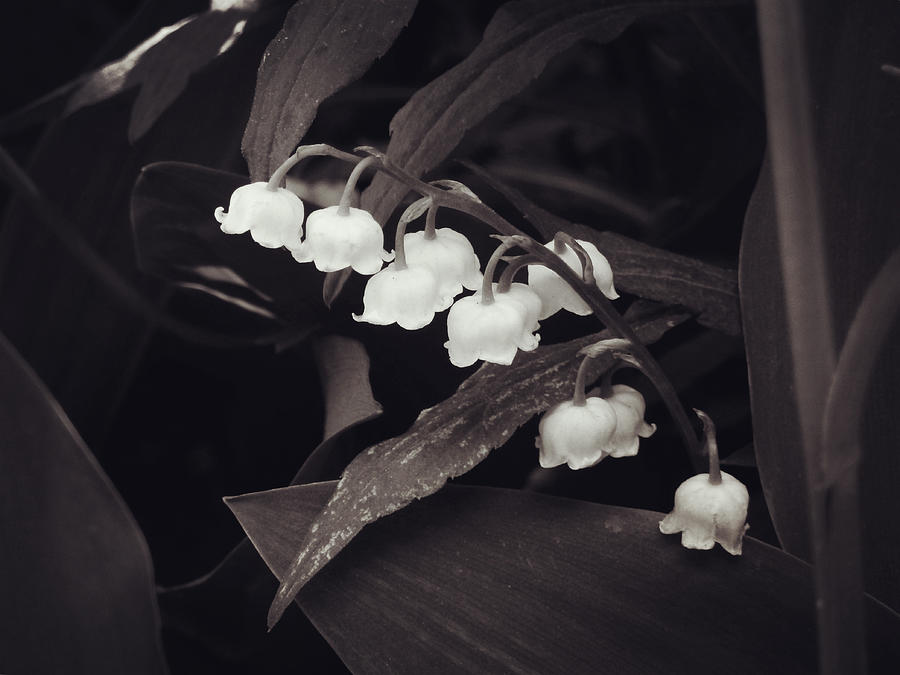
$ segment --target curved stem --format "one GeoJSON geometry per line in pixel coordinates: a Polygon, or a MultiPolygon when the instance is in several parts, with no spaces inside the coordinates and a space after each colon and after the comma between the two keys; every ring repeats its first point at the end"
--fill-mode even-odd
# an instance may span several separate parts
{"type": "Polygon", "coordinates": [[[585,282],[589,284],[594,284],[593,263],[583,246],[573,237],[567,233],[558,231],[554,237],[554,250],[560,257],[565,250],[565,246],[572,248],[579,258],[582,265],[582,276],[585,282]]]}
{"type": "Polygon", "coordinates": [[[359,161],[354,168],[349,176],[340,200],[337,211],[337,215],[346,216],[350,214],[350,205],[358,180],[364,171],[378,160],[373,156],[368,156],[359,161]]]}
{"type": "Polygon", "coordinates": [[[424,238],[427,240],[432,240],[436,238],[436,214],[438,207],[433,201],[426,214],[426,222],[424,232],[424,238]]]}
{"type": "Polygon", "coordinates": [[[541,264],[539,259],[535,256],[529,254],[517,256],[509,261],[507,266],[501,274],[498,283],[498,292],[508,292],[510,288],[516,273],[524,267],[535,264],[541,264]]]}
{"type": "MultiPolygon", "coordinates": [[[[538,261],[554,271],[586,302],[592,311],[607,327],[610,331],[628,339],[633,343],[633,355],[643,366],[642,370],[657,390],[674,421],[695,467],[700,471],[706,461],[691,422],[680,401],[674,387],[662,369],[628,324],[615,309],[610,300],[603,296],[596,285],[588,284],[556,254],[528,236],[484,203],[457,190],[445,190],[422,181],[390,162],[389,158],[366,149],[360,149],[372,155],[378,163],[378,169],[421,195],[431,197],[436,205],[461,212],[485,223],[499,233],[508,236],[518,236],[523,241],[520,245],[534,255],[538,261]]],[[[318,154],[353,163],[359,162],[359,156],[324,145],[306,146],[309,150],[308,154],[318,154]]]]}
{"type": "Polygon", "coordinates": [[[705,439],[705,447],[708,455],[709,467],[708,471],[710,484],[715,485],[721,484],[722,481],[717,447],[716,432],[714,423],[710,417],[704,412],[695,408],[694,411],[702,422],[705,439]]]}
{"type": "Polygon", "coordinates": [[[492,286],[493,279],[496,267],[505,252],[511,248],[517,246],[523,246],[525,237],[517,235],[516,236],[504,237],[501,238],[501,243],[495,250],[485,267],[482,284],[481,304],[488,305],[494,303],[494,296],[492,286]]]}
{"type": "Polygon", "coordinates": [[[586,375],[588,367],[588,363],[592,357],[588,355],[583,358],[579,366],[576,377],[574,388],[572,401],[574,406],[581,407],[586,405],[585,384],[586,375]]]}
{"type": "Polygon", "coordinates": [[[289,170],[306,157],[323,155],[328,147],[326,144],[314,144],[316,145],[301,146],[287,159],[280,165],[272,175],[267,184],[269,190],[276,191],[283,183],[289,170]]]}

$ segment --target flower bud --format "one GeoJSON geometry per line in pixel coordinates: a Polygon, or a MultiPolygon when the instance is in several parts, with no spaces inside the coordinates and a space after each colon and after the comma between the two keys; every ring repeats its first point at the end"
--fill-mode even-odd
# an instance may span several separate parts
{"type": "Polygon", "coordinates": [[[617,423],[616,411],[608,401],[599,397],[588,397],[583,405],[579,406],[570,400],[562,402],[552,407],[542,418],[539,425],[539,434],[536,440],[536,447],[540,450],[539,457],[540,465],[546,469],[566,463],[572,469],[581,469],[593,466],[609,454],[617,423]]]}
{"type": "Polygon", "coordinates": [[[298,246],[292,248],[292,254],[298,262],[313,262],[319,271],[330,272],[350,267],[360,274],[373,275],[381,269],[383,262],[392,260],[393,255],[383,250],[383,230],[368,211],[351,207],[346,215],[342,215],[337,205],[311,212],[307,218],[307,238],[298,246]]]}
{"type": "Polygon", "coordinates": [[[496,293],[494,302],[483,304],[481,293],[459,299],[453,304],[447,318],[448,340],[444,345],[448,350],[451,363],[459,367],[469,366],[479,360],[510,366],[518,349],[529,352],[538,346],[539,336],[532,332],[538,328],[536,322],[531,322],[529,306],[520,301],[503,293],[496,293]]]}
{"type": "Polygon", "coordinates": [[[744,533],[748,527],[745,523],[749,501],[748,491],[742,483],[726,472],[720,472],[722,482],[714,484],[710,482],[708,473],[696,475],[683,482],[676,491],[674,501],[674,510],[659,523],[660,531],[665,534],[682,533],[681,543],[685,548],[710,550],[717,541],[729,554],[740,555],[742,551],[742,541],[744,533]]]}
{"type": "MultiPolygon", "coordinates": [[[[543,265],[533,265],[528,267],[528,283],[541,298],[543,304],[540,319],[544,319],[563,309],[579,315],[589,315],[591,310],[585,301],[557,274],[543,265]]],[[[613,272],[607,259],[591,242],[576,240],[584,249],[592,263],[595,282],[600,291],[609,299],[615,299],[619,297],[613,285],[613,272]]],[[[582,274],[582,265],[577,253],[566,245],[563,253],[558,254],[565,263],[578,273],[582,274]]],[[[555,252],[554,242],[552,241],[544,245],[555,252]]]]}
{"type": "Polygon", "coordinates": [[[266,182],[257,182],[237,188],[230,198],[228,213],[221,207],[216,208],[214,216],[221,225],[221,231],[230,234],[241,234],[249,231],[254,241],[267,248],[277,248],[283,246],[293,248],[300,244],[304,211],[303,204],[299,197],[292,192],[283,188],[269,189],[266,182]]]}
{"type": "Polygon", "coordinates": [[[425,267],[407,267],[400,270],[396,269],[396,263],[391,263],[384,269],[372,276],[367,283],[364,293],[364,311],[362,315],[352,315],[356,321],[382,325],[394,323],[407,330],[419,329],[431,323],[436,312],[445,310],[453,302],[452,297],[440,295],[438,282],[431,270],[425,267]]]}
{"type": "Polygon", "coordinates": [[[450,228],[436,228],[434,238],[426,239],[424,231],[409,233],[405,233],[403,246],[407,265],[411,267],[423,266],[429,268],[436,276],[441,294],[453,298],[460,294],[464,288],[471,290],[478,290],[482,280],[479,260],[469,240],[463,235],[450,228]]]}

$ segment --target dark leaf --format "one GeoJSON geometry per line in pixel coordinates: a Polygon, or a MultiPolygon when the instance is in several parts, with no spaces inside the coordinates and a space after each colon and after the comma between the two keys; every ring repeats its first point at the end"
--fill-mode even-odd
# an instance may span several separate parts
{"type": "Polygon", "coordinates": [[[410,18],[417,0],[394,0],[388,3],[374,3],[363,0],[298,0],[288,13],[283,28],[270,44],[260,65],[252,111],[243,137],[242,148],[254,180],[264,180],[291,154],[313,120],[321,101],[362,75],[372,62],[386,52],[410,18]]]}
{"type": "Polygon", "coordinates": [[[309,265],[298,265],[287,251],[266,249],[253,242],[248,235],[229,235],[222,232],[212,214],[217,206],[226,206],[233,190],[249,181],[244,177],[195,165],[175,162],[161,162],[144,167],[135,185],[132,197],[132,218],[139,264],[143,270],[183,286],[206,292],[221,300],[263,317],[280,320],[309,321],[321,307],[320,292],[321,276],[309,265]]]}
{"type": "Polygon", "coordinates": [[[762,486],[779,541],[786,551],[805,559],[810,560],[809,526],[806,483],[798,414],[789,375],[793,372],[787,330],[782,272],[778,260],[778,245],[771,172],[767,162],[763,169],[747,211],[742,237],[740,263],[740,285],[744,335],[748,359],[755,453],[762,486]]]}
{"type": "Polygon", "coordinates": [[[4,438],[0,460],[0,534],[4,552],[0,559],[0,671],[7,673],[31,673],[53,675],[63,672],[161,674],[167,671],[159,642],[159,622],[150,556],[144,539],[130,512],[60,408],[5,338],[0,337],[0,437],[4,438]]]}
{"type": "MultiPolygon", "coordinates": [[[[391,121],[391,140],[387,150],[388,158],[417,176],[436,166],[456,147],[468,129],[474,127],[502,103],[521,91],[542,72],[548,61],[580,40],[588,38],[601,42],[613,40],[637,17],[648,13],[686,8],[696,3],[663,0],[630,5],[610,0],[571,0],[549,3],[538,0],[521,0],[503,4],[486,28],[482,41],[466,59],[418,91],[391,121]]],[[[408,189],[379,174],[363,195],[363,204],[382,224],[394,209],[408,189]]]]}
{"type": "MultiPolygon", "coordinates": [[[[414,500],[436,492],[449,479],[467,472],[508,439],[518,427],[556,402],[570,397],[578,362],[577,350],[610,335],[602,333],[516,355],[514,365],[507,367],[487,363],[462,384],[454,395],[434,407],[424,410],[406,434],[380,443],[363,452],[347,467],[327,507],[316,520],[303,546],[295,552],[294,561],[273,604],[270,617],[276,620],[306,582],[349,542],[365,525],[402,508],[414,500]]],[[[684,314],[657,314],[632,320],[638,338],[649,344],[686,318],[684,314]]],[[[592,359],[594,379],[612,363],[612,357],[592,359]]]]}
{"type": "Polygon", "coordinates": [[[252,2],[234,2],[235,9],[214,9],[201,14],[188,17],[174,24],[162,28],[119,60],[107,64],[89,76],[70,97],[65,112],[69,114],[83,107],[104,100],[132,87],[140,85],[140,91],[134,104],[128,129],[128,139],[133,142],[142,136],[185,89],[192,74],[202,68],[229,49],[242,33],[255,8],[252,2]]]}
{"type": "MultiPolygon", "coordinates": [[[[684,550],[676,538],[658,533],[659,513],[489,488],[448,486],[443,491],[373,525],[358,537],[301,592],[297,601],[354,673],[598,673],[816,673],[815,624],[809,567],[795,558],[750,538],[746,539],[742,558],[731,557],[720,550],[705,552],[684,550]]],[[[316,484],[229,498],[228,504],[276,577],[284,578],[295,551],[331,491],[332,484],[316,484]]],[[[877,602],[868,603],[872,672],[892,673],[900,654],[897,641],[900,619],[877,602]]]]}
{"type": "Polygon", "coordinates": [[[519,191],[491,176],[474,165],[466,165],[487,181],[516,207],[546,241],[550,241],[557,232],[564,231],[580,239],[592,242],[609,260],[615,275],[615,284],[618,289],[641,297],[684,307],[698,313],[697,320],[702,324],[731,335],[738,335],[742,332],[737,278],[734,271],[648,245],[613,232],[602,232],[580,224],[572,223],[538,206],[519,191]]]}

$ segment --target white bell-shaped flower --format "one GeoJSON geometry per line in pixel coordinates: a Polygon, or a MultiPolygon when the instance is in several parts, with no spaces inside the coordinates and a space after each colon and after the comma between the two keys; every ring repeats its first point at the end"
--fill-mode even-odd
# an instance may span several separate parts
{"type": "Polygon", "coordinates": [[[617,424],[609,444],[609,454],[613,457],[633,456],[637,454],[639,447],[639,438],[649,438],[656,430],[656,425],[644,422],[645,402],[642,394],[632,387],[621,384],[612,385],[612,394],[606,398],[615,411],[617,424]]]}
{"type": "Polygon", "coordinates": [[[526,313],[526,317],[525,324],[529,331],[536,331],[540,328],[538,321],[542,305],[540,297],[526,284],[517,282],[513,282],[507,291],[502,293],[497,292],[498,283],[492,284],[495,300],[500,301],[513,301],[518,303],[525,307],[526,313]]]}
{"type": "Polygon", "coordinates": [[[610,453],[617,424],[616,410],[608,401],[600,397],[588,397],[583,405],[578,405],[572,400],[564,401],[552,407],[541,419],[536,444],[539,450],[539,462],[542,467],[551,468],[565,463],[572,469],[582,469],[595,465],[610,453]]]}
{"type": "Polygon", "coordinates": [[[526,304],[504,293],[495,293],[493,302],[484,305],[481,293],[459,299],[453,304],[447,317],[448,341],[444,344],[448,350],[451,363],[459,367],[466,367],[480,360],[509,366],[515,357],[517,350],[530,351],[538,347],[539,337],[533,331],[537,329],[536,322],[530,321],[530,309],[526,304]]]}
{"type": "Polygon", "coordinates": [[[309,213],[306,225],[307,232],[305,240],[291,251],[297,262],[313,262],[319,271],[328,272],[336,271],[350,267],[360,274],[373,275],[381,269],[383,262],[393,260],[393,255],[383,250],[384,240],[382,229],[369,212],[358,208],[349,207],[346,215],[341,214],[339,206],[332,206],[309,213]]]}
{"type": "Polygon", "coordinates": [[[450,228],[436,228],[434,238],[428,239],[424,231],[406,233],[403,240],[407,266],[423,266],[432,270],[437,278],[441,293],[455,299],[464,289],[477,290],[483,280],[480,270],[480,262],[469,240],[462,234],[450,228]]]}
{"type": "Polygon", "coordinates": [[[215,209],[214,216],[221,226],[222,231],[229,234],[241,234],[249,231],[254,241],[267,248],[278,248],[282,246],[293,248],[299,246],[302,235],[302,226],[304,215],[304,205],[296,194],[283,188],[269,189],[267,182],[257,182],[237,188],[232,194],[227,213],[222,206],[215,209]]]}
{"type": "Polygon", "coordinates": [[[682,533],[681,542],[685,548],[709,550],[717,542],[731,555],[741,555],[743,536],[747,528],[746,522],[749,499],[748,491],[741,482],[726,472],[720,472],[721,482],[715,484],[710,481],[710,474],[706,473],[693,476],[682,483],[675,493],[674,510],[659,523],[660,531],[665,534],[682,533]]]}
{"type": "Polygon", "coordinates": [[[415,330],[430,324],[436,313],[449,307],[453,300],[451,296],[441,295],[438,282],[431,269],[424,267],[407,267],[403,269],[397,269],[397,263],[391,263],[368,280],[363,296],[364,310],[362,315],[353,315],[354,320],[379,325],[396,323],[401,327],[408,330],[415,330]]]}
{"type": "MultiPolygon", "coordinates": [[[[579,315],[589,315],[591,310],[585,301],[557,274],[543,265],[533,265],[528,267],[528,283],[541,298],[543,305],[539,319],[544,319],[563,309],[579,315]]],[[[591,242],[576,240],[584,249],[592,263],[595,282],[600,291],[609,299],[615,299],[619,297],[613,285],[613,272],[607,259],[591,242]]],[[[577,253],[567,245],[563,253],[558,254],[565,263],[579,274],[582,274],[582,265],[577,253]]],[[[544,244],[549,249],[555,251],[554,241],[544,244]]]]}

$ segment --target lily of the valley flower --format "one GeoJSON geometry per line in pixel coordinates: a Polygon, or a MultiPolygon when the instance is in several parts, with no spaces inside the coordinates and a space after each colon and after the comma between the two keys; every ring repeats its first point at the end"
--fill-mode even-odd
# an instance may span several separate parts
{"type": "Polygon", "coordinates": [[[408,330],[415,330],[430,324],[437,312],[447,309],[453,301],[452,296],[441,295],[438,282],[431,270],[425,267],[405,267],[400,269],[395,261],[369,279],[364,292],[364,311],[362,315],[353,315],[354,320],[380,325],[396,323],[401,327],[408,330]]]}
{"type": "Polygon", "coordinates": [[[730,474],[720,471],[713,422],[704,412],[696,410],[704,425],[710,468],[709,473],[696,475],[686,480],[677,488],[674,499],[674,509],[659,524],[660,531],[665,534],[682,533],[681,542],[685,548],[709,550],[718,542],[731,555],[741,555],[743,535],[748,528],[746,524],[749,496],[746,487],[730,474]]]}
{"type": "Polygon", "coordinates": [[[513,361],[518,350],[531,351],[538,346],[539,336],[533,333],[537,328],[536,321],[531,320],[532,310],[526,304],[507,293],[495,293],[493,302],[485,303],[481,292],[461,299],[453,304],[447,317],[448,339],[444,346],[448,349],[451,364],[464,368],[480,360],[509,366],[513,361]]]}
{"type": "Polygon", "coordinates": [[[389,261],[394,257],[383,249],[384,241],[382,229],[369,212],[362,209],[347,207],[333,206],[311,212],[307,219],[307,238],[291,251],[297,262],[313,262],[319,271],[328,272],[336,271],[349,267],[361,274],[372,275],[381,269],[383,262],[389,261]]]}
{"type": "MultiPolygon", "coordinates": [[[[528,283],[541,298],[543,305],[540,317],[541,321],[563,309],[579,315],[591,314],[591,310],[585,301],[561,277],[551,270],[541,265],[528,267],[528,283]]],[[[600,291],[609,299],[615,299],[619,297],[613,285],[613,274],[608,260],[591,242],[576,240],[583,248],[592,262],[595,282],[600,291]]],[[[555,251],[567,265],[580,274],[582,271],[581,261],[575,251],[567,245],[560,252],[556,247],[556,243],[552,240],[544,246],[555,251]]]]}
{"type": "MultiPolygon", "coordinates": [[[[647,424],[643,419],[645,405],[643,397],[637,390],[625,385],[614,385],[610,396],[584,398],[583,403],[577,394],[572,400],[562,402],[550,409],[541,420],[536,445],[540,451],[539,460],[542,467],[550,468],[566,463],[572,470],[592,467],[608,455],[615,458],[637,455],[640,438],[647,438],[655,432],[655,425],[647,424]]],[[[580,386],[583,393],[583,384],[576,382],[576,389],[580,386]]]]}
{"type": "Polygon", "coordinates": [[[405,233],[404,244],[407,265],[411,267],[427,267],[434,273],[438,281],[441,294],[453,298],[460,294],[464,289],[477,290],[481,283],[480,262],[470,242],[464,235],[449,228],[436,228],[433,237],[429,237],[427,231],[405,233]]]}
{"type": "Polygon", "coordinates": [[[282,246],[293,248],[300,244],[304,214],[303,204],[299,197],[289,190],[282,188],[271,189],[266,182],[258,182],[243,186],[234,191],[230,199],[228,211],[221,207],[216,208],[214,216],[221,225],[221,231],[230,234],[241,234],[249,231],[254,241],[267,248],[278,248],[282,246]]]}
{"type": "Polygon", "coordinates": [[[710,483],[710,474],[706,473],[693,476],[682,483],[675,492],[674,510],[659,523],[660,531],[665,534],[682,533],[681,542],[685,548],[709,550],[718,542],[729,554],[738,555],[742,554],[742,539],[747,528],[746,521],[749,497],[746,487],[738,480],[726,472],[720,472],[721,482],[717,484],[710,483]]]}

